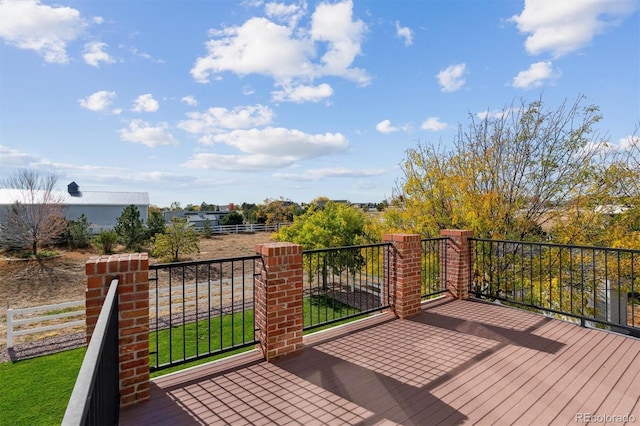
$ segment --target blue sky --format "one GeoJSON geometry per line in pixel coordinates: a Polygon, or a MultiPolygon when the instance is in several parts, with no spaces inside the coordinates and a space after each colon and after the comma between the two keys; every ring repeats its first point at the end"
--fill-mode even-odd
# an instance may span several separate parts
{"type": "Polygon", "coordinates": [[[249,1],[70,1],[0,0],[0,174],[21,167],[56,173],[61,190],[73,180],[85,191],[148,191],[152,205],[167,206],[176,200],[182,204],[261,202],[267,198],[285,198],[304,203],[321,196],[356,202],[378,202],[392,195],[406,151],[421,142],[451,143],[459,125],[467,125],[470,117],[499,111],[518,99],[542,100],[553,108],[582,94],[599,107],[604,118],[597,129],[615,145],[630,137],[640,119],[640,33],[638,3],[634,0],[353,1],[289,2],[249,1]]]}

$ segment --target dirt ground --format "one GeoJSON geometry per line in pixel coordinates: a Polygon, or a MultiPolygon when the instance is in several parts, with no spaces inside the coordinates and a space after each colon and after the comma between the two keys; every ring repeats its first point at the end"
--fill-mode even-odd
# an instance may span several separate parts
{"type": "MultiPolygon", "coordinates": [[[[0,254],[0,346],[6,345],[6,314],[9,307],[14,309],[33,307],[70,301],[83,300],[86,286],[85,263],[89,258],[100,254],[98,250],[62,251],[62,256],[40,262],[36,261],[10,260],[0,254]]],[[[200,253],[187,257],[183,260],[212,259],[253,255],[255,245],[271,241],[271,233],[261,232],[250,234],[228,234],[200,240],[200,253]]],[[[158,261],[150,258],[151,264],[158,261]]]]}

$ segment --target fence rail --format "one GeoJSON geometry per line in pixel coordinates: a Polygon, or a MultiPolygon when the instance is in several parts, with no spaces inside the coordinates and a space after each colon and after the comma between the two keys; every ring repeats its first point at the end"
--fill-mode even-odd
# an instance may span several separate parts
{"type": "MultiPolygon", "coordinates": [[[[250,224],[228,225],[212,225],[210,229],[213,234],[247,233],[260,232],[276,232],[283,226],[286,224],[279,223],[277,224],[250,224]]],[[[201,226],[196,228],[201,232],[202,228],[201,226]]]]}
{"type": "Polygon", "coordinates": [[[113,280],[110,286],[85,355],[62,422],[62,426],[91,425],[114,425],[118,423],[120,398],[119,390],[118,299],[118,280],[113,280]]]}
{"type": "Polygon", "coordinates": [[[255,344],[255,325],[254,302],[256,263],[260,256],[247,256],[245,257],[149,265],[150,299],[150,354],[151,372],[217,354],[247,347],[255,344]]]}
{"type": "Polygon", "coordinates": [[[378,311],[389,307],[389,288],[383,284],[388,281],[389,271],[389,252],[391,245],[387,243],[312,250],[304,250],[303,255],[303,298],[304,308],[303,329],[308,330],[378,311]]]}
{"type": "Polygon", "coordinates": [[[84,310],[85,300],[46,305],[36,307],[15,309],[9,308],[7,311],[7,348],[12,348],[15,342],[14,338],[18,336],[24,336],[32,334],[38,334],[49,331],[85,326],[85,308],[84,310]],[[33,327],[26,327],[30,324],[46,324],[33,327]],[[53,314],[49,313],[59,311],[67,311],[53,314]],[[62,320],[69,318],[71,320],[62,320]]]}
{"type": "Polygon", "coordinates": [[[503,301],[559,315],[578,321],[583,325],[605,328],[622,333],[640,336],[640,251],[610,248],[510,241],[473,239],[474,266],[470,293],[476,296],[503,301]]]}

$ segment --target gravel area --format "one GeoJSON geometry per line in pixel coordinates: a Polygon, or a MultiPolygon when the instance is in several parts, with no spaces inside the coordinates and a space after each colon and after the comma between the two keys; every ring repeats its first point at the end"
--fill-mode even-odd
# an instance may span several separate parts
{"type": "Polygon", "coordinates": [[[85,341],[86,337],[84,332],[71,334],[61,335],[56,336],[16,345],[10,349],[5,346],[0,346],[0,363],[12,361],[13,362],[76,348],[87,345],[85,341]]]}

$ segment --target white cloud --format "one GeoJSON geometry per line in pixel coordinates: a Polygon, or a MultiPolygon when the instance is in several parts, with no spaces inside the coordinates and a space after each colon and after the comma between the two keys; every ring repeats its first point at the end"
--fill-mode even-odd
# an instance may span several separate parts
{"type": "Polygon", "coordinates": [[[292,157],[298,160],[313,158],[341,152],[347,149],[348,143],[346,137],[339,133],[309,134],[293,129],[267,127],[263,129],[236,130],[212,136],[213,142],[222,143],[234,147],[246,153],[270,155],[278,157],[292,157]]]}
{"type": "Polygon", "coordinates": [[[33,50],[43,57],[46,62],[53,63],[65,63],[69,60],[66,49],[68,43],[77,39],[81,34],[86,26],[86,22],[81,16],[78,10],[68,7],[55,7],[41,4],[36,0],[22,0],[18,1],[0,1],[0,35],[7,43],[20,49],[33,50]]]}
{"type": "Polygon", "coordinates": [[[342,152],[348,148],[348,141],[341,133],[309,134],[293,129],[267,127],[263,129],[237,130],[227,133],[210,136],[212,142],[225,144],[239,150],[243,154],[233,155],[223,155],[212,153],[197,153],[185,163],[185,167],[193,168],[216,169],[230,171],[265,170],[292,166],[295,162],[342,152]]]}
{"type": "Polygon", "coordinates": [[[104,18],[99,16],[97,16],[92,18],[92,22],[98,25],[100,25],[104,23],[104,18]]]}
{"type": "Polygon", "coordinates": [[[439,117],[429,117],[422,123],[421,128],[421,129],[431,131],[441,131],[447,128],[448,124],[440,121],[439,117]]]}
{"type": "MultiPolygon", "coordinates": [[[[231,72],[239,75],[260,74],[273,78],[276,86],[292,85],[297,86],[325,76],[338,76],[366,86],[372,78],[363,70],[352,67],[355,57],[361,53],[360,46],[367,26],[361,21],[352,19],[353,3],[349,0],[334,4],[320,3],[311,17],[310,29],[299,26],[285,26],[263,17],[253,17],[239,26],[227,27],[209,31],[211,39],[206,43],[207,55],[198,58],[191,70],[191,74],[196,81],[204,83],[224,72],[231,72]],[[317,59],[315,54],[319,51],[324,51],[322,58],[317,59]]],[[[290,17],[288,6],[272,4],[266,9],[270,17],[290,17]]],[[[297,24],[297,19],[288,19],[288,25],[297,24]]],[[[305,10],[299,7],[295,13],[305,10]]]]}
{"type": "Polygon", "coordinates": [[[636,149],[640,148],[640,136],[636,135],[629,135],[625,137],[620,139],[618,145],[622,151],[623,150],[628,151],[635,148],[636,149]]]}
{"type": "Polygon", "coordinates": [[[197,153],[186,162],[182,166],[192,169],[209,169],[226,171],[245,172],[250,171],[267,170],[289,166],[296,160],[289,157],[276,157],[268,155],[223,155],[208,153],[197,153]]]}
{"type": "Polygon", "coordinates": [[[299,21],[306,13],[306,2],[301,5],[291,4],[287,5],[283,3],[269,2],[265,4],[265,13],[267,17],[286,23],[290,27],[296,27],[299,21]]]}
{"type": "Polygon", "coordinates": [[[6,146],[0,145],[0,166],[5,167],[27,167],[34,163],[38,161],[37,158],[6,146]]]}
{"type": "Polygon", "coordinates": [[[517,76],[513,78],[512,86],[521,89],[528,89],[541,86],[545,81],[558,78],[561,74],[553,69],[551,61],[543,61],[532,64],[527,70],[519,72],[517,76]]]}
{"type": "Polygon", "coordinates": [[[400,130],[399,128],[392,126],[390,120],[387,119],[380,122],[376,125],[376,130],[377,130],[382,133],[386,134],[398,131],[400,130]]]}
{"type": "MultiPolygon", "coordinates": [[[[129,50],[133,55],[153,62],[156,63],[162,63],[166,62],[162,59],[158,59],[154,58],[149,54],[148,53],[139,51],[136,47],[130,47],[129,50]]],[[[123,47],[125,46],[120,46],[123,47]]]]}
{"type": "Polygon", "coordinates": [[[391,124],[390,120],[386,119],[377,124],[375,129],[382,133],[386,134],[399,131],[409,131],[411,130],[411,126],[407,124],[408,125],[399,126],[401,127],[391,125],[391,124]]]}
{"type": "Polygon", "coordinates": [[[317,181],[329,178],[363,178],[383,175],[387,173],[387,171],[383,169],[360,169],[338,168],[322,168],[318,169],[310,169],[302,173],[295,174],[285,173],[279,173],[273,174],[273,178],[296,181],[317,181]]]}
{"type": "Polygon", "coordinates": [[[206,135],[214,133],[219,133],[227,130],[244,129],[257,126],[263,126],[271,123],[274,114],[271,108],[261,105],[237,107],[231,110],[220,107],[214,107],[210,108],[204,112],[190,112],[185,115],[190,119],[182,121],[178,124],[179,128],[193,134],[197,134],[206,135]]]}
{"type": "Polygon", "coordinates": [[[107,43],[97,42],[91,42],[84,45],[84,52],[83,57],[86,63],[90,65],[95,67],[99,67],[100,62],[109,63],[114,63],[115,61],[111,58],[109,54],[103,50],[107,47],[107,43]]]}
{"type": "Polygon", "coordinates": [[[255,93],[255,89],[253,89],[253,87],[249,85],[244,85],[242,88],[242,94],[246,96],[249,96],[254,94],[255,93]]]}
{"type": "Polygon", "coordinates": [[[640,150],[640,136],[634,135],[630,135],[619,139],[618,143],[604,142],[599,143],[595,142],[590,142],[585,148],[585,152],[594,151],[599,152],[604,155],[617,152],[628,152],[640,150]]]}
{"type": "Polygon", "coordinates": [[[333,89],[329,84],[323,83],[317,86],[305,86],[303,85],[295,87],[284,87],[283,90],[272,92],[272,99],[276,101],[301,103],[306,102],[319,102],[332,96],[333,94],[333,89]]]}
{"type": "Polygon", "coordinates": [[[616,25],[635,10],[638,4],[633,0],[598,0],[568,1],[526,0],[524,8],[520,15],[514,15],[509,19],[517,25],[521,33],[529,34],[525,42],[525,48],[529,54],[536,55],[546,52],[551,52],[554,57],[558,58],[588,45],[596,35],[605,31],[608,27],[616,25]]]}
{"type": "Polygon", "coordinates": [[[441,87],[441,92],[453,92],[458,90],[464,86],[465,82],[464,76],[466,69],[466,64],[464,63],[452,65],[441,71],[436,75],[436,77],[441,87]]]}
{"type": "Polygon", "coordinates": [[[404,41],[405,46],[409,46],[413,44],[413,34],[412,30],[408,27],[401,27],[399,22],[397,20],[395,24],[396,28],[396,32],[397,36],[405,40],[404,41]]]}
{"type": "Polygon", "coordinates": [[[184,96],[181,100],[181,102],[185,103],[190,106],[197,106],[198,103],[195,97],[191,95],[187,95],[189,96],[184,96]]]}
{"type": "Polygon", "coordinates": [[[173,136],[173,135],[167,132],[168,124],[161,122],[154,126],[139,119],[134,119],[129,122],[129,127],[126,129],[121,129],[118,131],[122,140],[135,143],[140,143],[149,147],[155,147],[165,145],[178,145],[179,143],[173,136]]]}
{"type": "Polygon", "coordinates": [[[154,99],[152,94],[145,94],[137,97],[135,101],[133,106],[132,111],[139,112],[156,112],[159,108],[159,103],[154,99]]]}
{"type": "Polygon", "coordinates": [[[362,20],[353,20],[353,1],[347,0],[333,4],[320,3],[313,14],[310,34],[313,40],[327,43],[325,54],[321,58],[322,65],[318,71],[319,75],[340,76],[357,82],[362,85],[370,84],[370,78],[366,71],[351,67],[355,57],[361,53],[360,46],[367,28],[362,20]]]}
{"type": "Polygon", "coordinates": [[[267,75],[277,80],[283,80],[312,74],[314,68],[308,57],[313,54],[313,44],[308,40],[302,40],[294,38],[294,33],[290,28],[276,24],[264,18],[251,18],[241,26],[224,28],[223,30],[209,32],[214,37],[206,43],[207,49],[207,56],[198,58],[190,72],[196,81],[203,83],[209,82],[210,75],[228,71],[241,75],[245,75],[254,73],[267,75]]]}
{"type": "MultiPolygon", "coordinates": [[[[113,101],[116,96],[116,92],[103,90],[94,93],[86,98],[78,100],[81,107],[97,112],[102,112],[106,111],[113,101]]],[[[114,113],[120,113],[117,112],[114,109],[114,113]]]]}

